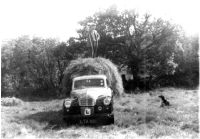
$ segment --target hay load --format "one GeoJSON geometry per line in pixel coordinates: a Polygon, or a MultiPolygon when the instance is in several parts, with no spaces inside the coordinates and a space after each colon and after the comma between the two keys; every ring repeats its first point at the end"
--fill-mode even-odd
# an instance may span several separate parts
{"type": "Polygon", "coordinates": [[[1,105],[4,106],[16,106],[23,105],[23,101],[21,99],[13,97],[3,97],[5,98],[1,98],[1,105]]]}
{"type": "Polygon", "coordinates": [[[115,95],[119,95],[123,93],[123,86],[121,77],[116,66],[109,60],[104,58],[97,57],[95,58],[83,58],[85,59],[80,58],[76,60],[72,60],[71,62],[64,72],[63,85],[63,92],[69,95],[69,94],[71,90],[72,83],[72,79],[75,77],[86,75],[92,75],[103,74],[107,76],[109,86],[111,87],[114,92],[115,95]]]}

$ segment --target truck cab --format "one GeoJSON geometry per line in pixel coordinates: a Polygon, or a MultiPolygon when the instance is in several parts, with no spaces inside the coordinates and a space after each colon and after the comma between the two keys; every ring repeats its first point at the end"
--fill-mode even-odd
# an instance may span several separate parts
{"type": "Polygon", "coordinates": [[[109,87],[107,77],[104,75],[88,75],[84,76],[81,76],[73,78],[72,83],[72,89],[70,93],[70,98],[66,98],[63,103],[63,118],[66,122],[77,121],[85,123],[93,122],[97,122],[109,124],[113,124],[114,123],[113,104],[113,92],[111,88],[109,87]]]}

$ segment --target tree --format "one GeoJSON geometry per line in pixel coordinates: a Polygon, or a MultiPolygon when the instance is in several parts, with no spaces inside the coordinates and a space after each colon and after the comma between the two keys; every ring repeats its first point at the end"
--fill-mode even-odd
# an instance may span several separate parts
{"type": "Polygon", "coordinates": [[[159,78],[165,75],[173,74],[175,69],[178,65],[174,62],[173,58],[176,42],[179,38],[179,31],[177,26],[173,25],[169,22],[161,19],[152,19],[150,15],[146,14],[141,17],[133,10],[126,10],[120,13],[115,7],[111,7],[111,8],[104,12],[95,13],[94,15],[87,18],[79,23],[84,27],[78,31],[80,39],[84,40],[86,36],[84,36],[84,31],[88,23],[96,24],[96,30],[100,33],[101,39],[99,45],[98,55],[103,57],[109,58],[121,67],[126,66],[129,71],[133,74],[134,80],[134,84],[139,87],[139,82],[141,78],[141,72],[142,74],[146,73],[147,75],[158,79],[159,78]]]}
{"type": "Polygon", "coordinates": [[[63,76],[63,73],[68,64],[70,60],[75,59],[79,57],[83,57],[88,56],[87,47],[85,47],[86,43],[80,41],[75,38],[70,38],[67,43],[61,42],[56,41],[58,40],[52,39],[44,39],[36,37],[31,39],[27,36],[23,36],[16,39],[9,41],[3,45],[1,49],[2,51],[2,63],[1,67],[2,71],[2,89],[5,93],[9,90],[21,92],[25,88],[31,88],[34,90],[38,89],[43,90],[54,90],[60,87],[63,76]]]}
{"type": "Polygon", "coordinates": [[[198,86],[199,84],[199,36],[197,35],[195,35],[187,37],[184,34],[181,38],[181,49],[179,48],[176,49],[176,54],[174,59],[177,64],[179,65],[173,79],[176,83],[177,86],[194,87],[198,86]]]}
{"type": "Polygon", "coordinates": [[[27,36],[24,36],[17,39],[13,40],[10,41],[3,46],[2,47],[2,67],[1,67],[3,70],[2,75],[2,79],[3,81],[7,81],[6,84],[10,86],[13,90],[19,90],[23,88],[30,87],[34,88],[35,89],[42,88],[44,89],[55,88],[56,82],[55,78],[56,74],[55,70],[56,70],[55,64],[55,60],[53,56],[53,48],[57,45],[57,41],[53,39],[47,39],[35,38],[31,39],[27,36]]]}

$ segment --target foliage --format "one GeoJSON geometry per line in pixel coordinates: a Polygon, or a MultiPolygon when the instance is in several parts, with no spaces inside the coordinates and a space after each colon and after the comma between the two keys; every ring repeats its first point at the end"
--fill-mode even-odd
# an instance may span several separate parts
{"type": "Polygon", "coordinates": [[[182,51],[176,51],[176,55],[174,59],[179,66],[178,67],[174,76],[174,80],[177,86],[195,87],[199,85],[199,37],[198,35],[194,35],[194,36],[187,37],[183,37],[182,40],[182,51]]]}
{"type": "MultiPolygon", "coordinates": [[[[152,84],[169,85],[173,85],[173,83],[169,84],[163,82],[164,78],[170,78],[172,75],[173,79],[179,65],[179,62],[174,58],[177,58],[177,51],[181,50],[179,45],[185,44],[185,42],[181,41],[184,35],[180,26],[171,23],[160,18],[156,19],[147,14],[140,16],[133,10],[126,10],[122,12],[119,12],[116,7],[112,7],[104,12],[95,13],[93,16],[91,16],[80,22],[83,28],[78,31],[81,40],[85,40],[86,38],[85,34],[87,25],[92,23],[96,25],[96,30],[100,33],[101,39],[99,45],[98,55],[110,59],[121,68],[126,67],[126,71],[130,72],[133,75],[134,79],[132,86],[140,87],[140,81],[151,82],[152,84]]],[[[198,47],[198,43],[196,46],[192,45],[192,49],[194,47],[198,47]]],[[[195,65],[198,67],[197,62],[195,65]]]]}
{"type": "Polygon", "coordinates": [[[56,40],[50,39],[46,39],[46,40],[38,38],[29,39],[27,36],[20,38],[16,40],[12,40],[12,46],[3,46],[2,50],[2,54],[4,54],[6,50],[7,51],[8,51],[7,55],[3,55],[2,58],[2,77],[3,77],[7,76],[11,78],[10,82],[12,87],[16,90],[18,90],[23,87],[45,88],[54,87],[55,77],[55,63],[53,58],[52,57],[52,53],[53,47],[55,47],[57,43],[56,40]],[[5,58],[10,57],[8,61],[5,58]]]}
{"type": "Polygon", "coordinates": [[[44,39],[36,37],[30,38],[27,36],[23,36],[5,43],[1,47],[1,71],[2,94],[8,94],[8,92],[13,92],[18,95],[25,88],[41,89],[42,90],[57,89],[58,87],[61,92],[61,83],[64,76],[63,72],[70,62],[72,60],[79,58],[86,58],[90,57],[91,49],[87,41],[87,26],[92,23],[96,25],[96,29],[100,36],[98,51],[98,56],[103,57],[110,60],[117,65],[118,69],[121,73],[125,71],[128,73],[133,75],[133,79],[129,83],[134,88],[151,88],[155,86],[173,86],[196,87],[199,83],[199,39],[198,35],[190,36],[186,36],[180,26],[171,23],[160,18],[153,18],[150,14],[140,15],[133,10],[118,11],[114,6],[106,10],[96,13],[79,22],[82,27],[76,32],[79,34],[79,38],[72,37],[66,42],[60,42],[54,39],[44,39]]]}
{"type": "Polygon", "coordinates": [[[30,88],[46,90],[57,88],[60,86],[63,76],[63,72],[69,61],[77,57],[78,57],[79,53],[76,53],[76,47],[70,47],[65,43],[61,43],[54,39],[49,39],[35,38],[31,39],[27,36],[24,36],[17,39],[8,42],[2,46],[2,63],[1,67],[2,71],[2,91],[8,92],[12,91],[16,92],[16,95],[19,95],[18,92],[22,92],[23,88],[30,88]]]}

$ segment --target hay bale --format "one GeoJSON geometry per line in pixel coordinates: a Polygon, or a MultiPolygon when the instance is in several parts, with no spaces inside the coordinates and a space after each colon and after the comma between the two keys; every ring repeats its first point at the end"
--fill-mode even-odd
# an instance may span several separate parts
{"type": "Polygon", "coordinates": [[[102,74],[107,76],[109,86],[111,87],[114,92],[115,95],[119,95],[123,93],[123,86],[121,77],[116,66],[109,60],[104,58],[98,57],[96,58],[83,58],[85,59],[80,58],[76,60],[71,61],[71,62],[64,72],[63,85],[63,89],[64,93],[69,94],[71,90],[72,82],[72,80],[74,77],[86,75],[93,75],[102,74]]]}
{"type": "Polygon", "coordinates": [[[1,105],[4,106],[14,106],[23,105],[23,101],[20,99],[13,97],[4,97],[6,98],[1,98],[1,105]]]}

